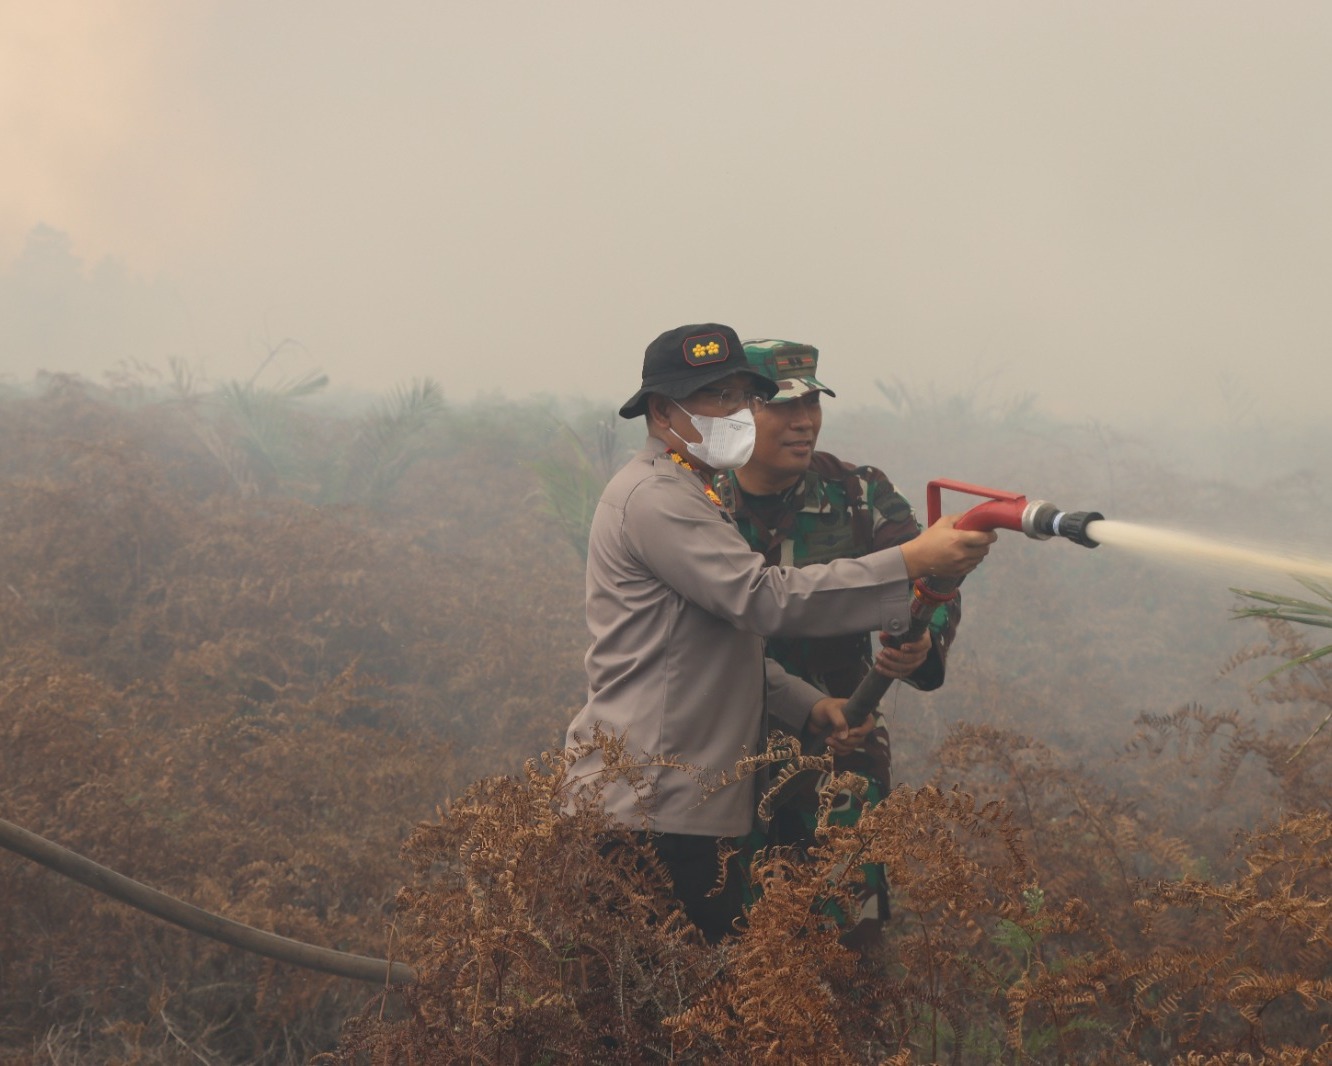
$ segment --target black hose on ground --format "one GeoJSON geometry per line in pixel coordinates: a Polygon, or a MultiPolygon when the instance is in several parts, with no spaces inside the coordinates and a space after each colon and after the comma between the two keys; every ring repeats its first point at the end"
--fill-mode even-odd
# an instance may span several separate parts
{"type": "Polygon", "coordinates": [[[100,892],[181,927],[241,949],[296,966],[376,984],[410,984],[416,979],[413,970],[405,963],[373,958],[310,945],[258,929],[211,913],[135,881],[0,818],[0,845],[100,892]]]}

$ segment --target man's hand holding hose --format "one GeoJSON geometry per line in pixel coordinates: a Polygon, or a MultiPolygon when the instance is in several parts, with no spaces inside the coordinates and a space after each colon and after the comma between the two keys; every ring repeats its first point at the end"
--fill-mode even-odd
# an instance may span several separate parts
{"type": "Polygon", "coordinates": [[[880,642],[884,645],[877,654],[873,664],[875,671],[887,678],[894,680],[903,680],[909,677],[925,663],[933,643],[931,633],[927,629],[918,639],[894,645],[889,634],[880,632],[880,642]]]}
{"type": "Polygon", "coordinates": [[[846,702],[846,698],[825,697],[817,702],[811,710],[808,727],[811,733],[835,755],[847,755],[863,743],[876,724],[872,716],[866,719],[853,728],[849,727],[841,708],[846,702]]]}
{"type": "MultiPolygon", "coordinates": [[[[913,539],[900,546],[910,580],[935,579],[951,595],[957,584],[983,561],[998,534],[992,530],[959,530],[954,527],[962,515],[944,515],[913,539]]],[[[912,629],[900,636],[880,635],[885,648],[876,658],[874,667],[845,704],[837,708],[837,713],[848,726],[848,734],[873,717],[873,711],[891,681],[907,676],[922,663],[929,650],[928,634],[923,615],[917,616],[913,613],[912,629]]]]}
{"type": "MultiPolygon", "coordinates": [[[[998,536],[994,531],[957,530],[953,527],[961,515],[945,515],[918,536],[900,547],[911,580],[930,576],[958,582],[979,565],[998,536]]],[[[809,728],[835,754],[847,754],[861,744],[875,725],[874,715],[858,718],[855,726],[850,726],[842,709],[848,700],[828,697],[816,703],[810,714],[809,728]]],[[[928,655],[932,640],[927,629],[921,636],[894,648],[887,634],[880,634],[885,645],[874,662],[875,672],[889,679],[904,679],[917,669],[928,655]]]]}
{"type": "Polygon", "coordinates": [[[994,530],[958,530],[954,528],[961,515],[943,515],[934,524],[921,532],[919,536],[901,545],[900,550],[906,563],[909,578],[934,577],[960,580],[977,567],[985,557],[998,535],[994,530]]]}

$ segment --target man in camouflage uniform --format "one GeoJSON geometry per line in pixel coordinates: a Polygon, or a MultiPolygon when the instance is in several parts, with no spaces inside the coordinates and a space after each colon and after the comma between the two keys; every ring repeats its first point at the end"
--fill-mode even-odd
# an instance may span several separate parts
{"type": "MultiPolygon", "coordinates": [[[[746,540],[770,565],[799,566],[855,557],[908,542],[921,532],[911,507],[880,469],[853,465],[815,448],[822,423],[821,396],[835,394],[816,378],[818,351],[812,346],[777,340],[745,341],[745,356],[754,370],[778,382],[778,393],[755,410],[757,434],[753,455],[743,468],[718,474],[715,485],[746,540]]],[[[875,657],[868,632],[822,638],[769,638],[766,653],[788,671],[835,697],[848,697],[870,668],[922,690],[933,690],[943,683],[946,657],[960,615],[957,599],[937,610],[927,633],[917,642],[893,648],[880,633],[881,648],[875,657]]],[[[800,846],[812,845],[819,780],[807,773],[785,787],[769,827],[768,842],[800,846]]],[[[888,731],[879,716],[875,727],[858,750],[834,758],[835,769],[859,773],[868,781],[867,804],[882,798],[889,791],[891,756],[888,731]]],[[[857,921],[840,920],[849,928],[844,940],[859,947],[878,941],[887,912],[886,878],[881,866],[865,867],[866,882],[857,921]]],[[[858,816],[861,801],[843,792],[830,819],[851,824],[858,816]]]]}

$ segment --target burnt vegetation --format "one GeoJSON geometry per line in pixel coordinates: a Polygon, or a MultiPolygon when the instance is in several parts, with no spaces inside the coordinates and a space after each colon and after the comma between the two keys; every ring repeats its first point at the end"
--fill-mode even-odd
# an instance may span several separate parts
{"type": "MultiPolygon", "coordinates": [[[[0,1063],[652,1063],[656,1062],[1309,1064],[1332,1060],[1332,739],[1327,658],[1271,672],[1317,647],[1287,616],[1205,625],[1234,599],[1141,562],[1005,540],[966,591],[965,617],[944,690],[930,697],[889,694],[898,787],[854,826],[825,825],[807,861],[773,850],[753,870],[762,892],[742,937],[710,948],[666,906],[662,872],[575,794],[559,744],[584,687],[580,516],[638,427],[609,430],[604,412],[547,402],[451,404],[432,382],[418,382],[356,412],[325,402],[321,379],[204,389],[179,367],[166,385],[130,375],[106,388],[59,376],[0,399],[0,816],[195,905],[298,940],[408,962],[417,981],[383,990],[266,961],[163,924],[9,853],[0,853],[0,1063]],[[825,914],[870,861],[889,867],[893,915],[885,945],[862,957],[843,947],[825,914]]],[[[960,397],[928,402],[885,388],[892,412],[836,412],[824,435],[830,449],[885,467],[920,508],[929,477],[957,476],[1121,515],[1166,515],[1203,525],[1265,512],[1306,519],[1320,500],[1321,474],[1287,473],[1259,484],[1184,483],[1133,441],[960,397]]],[[[647,757],[603,738],[610,773],[634,777],[647,757]]]]}

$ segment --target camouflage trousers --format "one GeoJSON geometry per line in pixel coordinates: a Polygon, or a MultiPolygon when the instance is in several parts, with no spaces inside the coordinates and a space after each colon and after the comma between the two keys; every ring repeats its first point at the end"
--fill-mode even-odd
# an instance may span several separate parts
{"type": "MultiPolygon", "coordinates": [[[[831,777],[827,773],[808,771],[785,783],[775,801],[769,826],[757,829],[739,841],[742,862],[746,872],[761,849],[772,846],[789,847],[799,856],[815,845],[820,793],[831,777]]],[[[828,815],[829,825],[855,825],[863,810],[887,796],[891,783],[891,752],[886,729],[880,723],[858,750],[834,758],[834,772],[852,772],[867,782],[863,798],[843,789],[836,795],[828,815]]],[[[862,882],[856,886],[852,913],[847,914],[841,906],[829,901],[822,912],[835,919],[843,930],[842,941],[852,947],[874,942],[882,935],[882,925],[890,918],[886,869],[880,863],[862,865],[862,882]]],[[[746,877],[747,904],[758,898],[750,878],[746,877]]]]}

